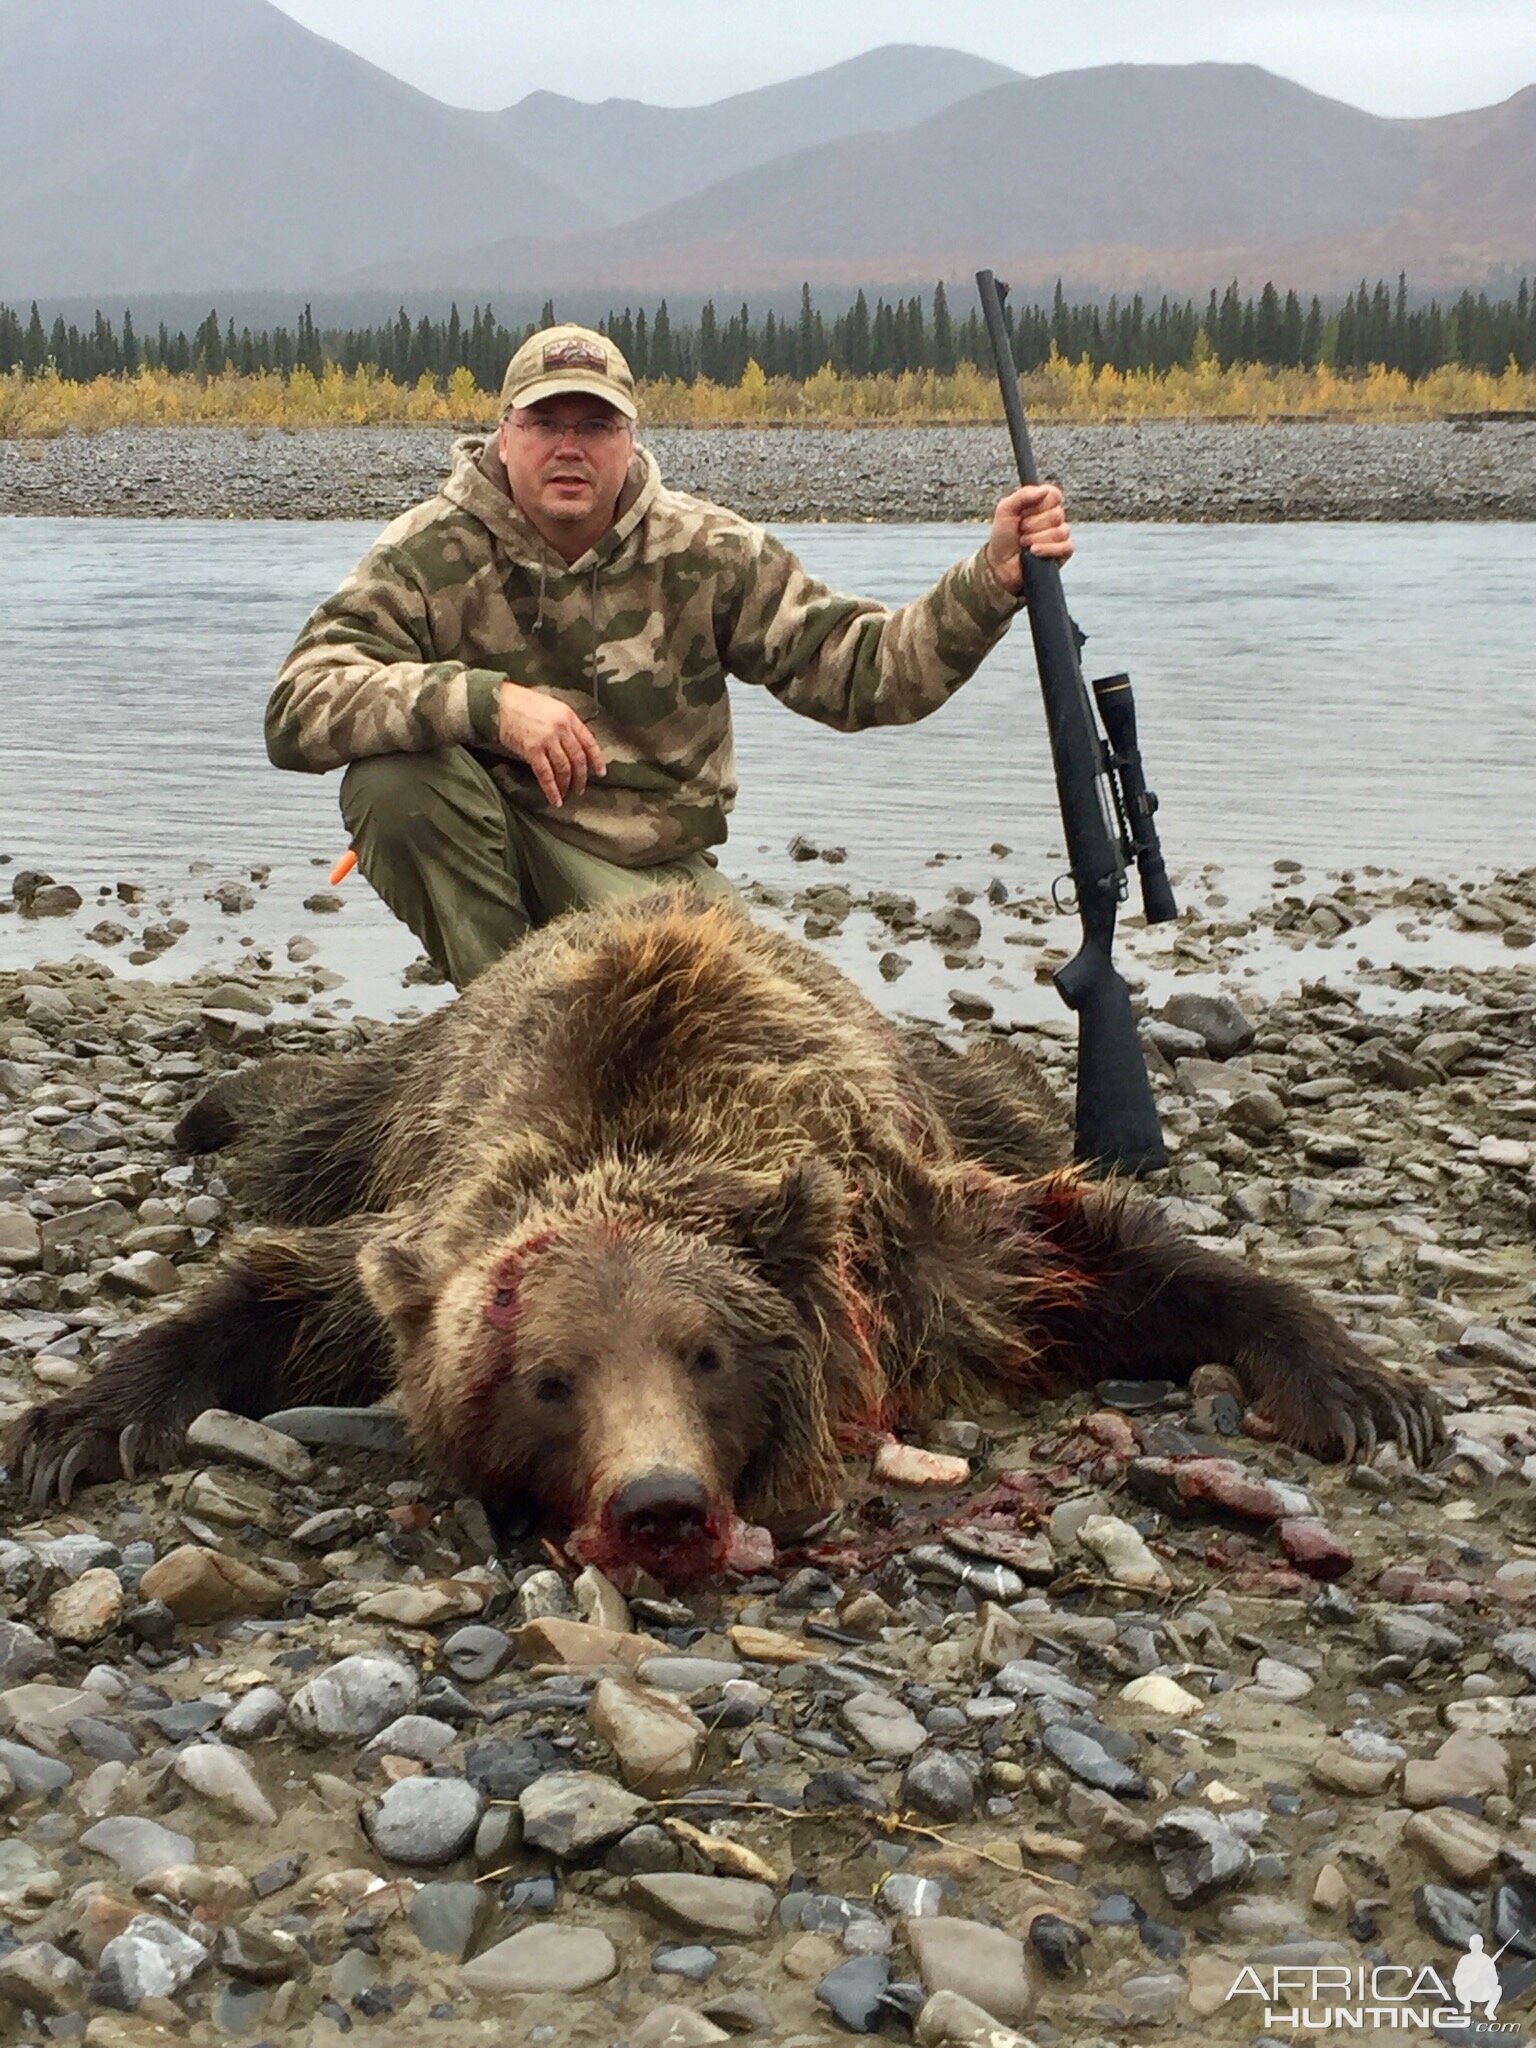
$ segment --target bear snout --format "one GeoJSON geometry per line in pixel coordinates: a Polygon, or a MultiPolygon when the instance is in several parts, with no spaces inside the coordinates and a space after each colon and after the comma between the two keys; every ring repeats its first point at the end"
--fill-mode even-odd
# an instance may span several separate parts
{"type": "Polygon", "coordinates": [[[693,1474],[663,1471],[644,1474],[627,1482],[612,1499],[606,1514],[623,1548],[636,1555],[648,1553],[659,1556],[691,1549],[717,1534],[719,1520],[705,1486],[693,1474]]]}
{"type": "Polygon", "coordinates": [[[715,1498],[696,1475],[682,1470],[654,1469],[627,1479],[595,1507],[598,1512],[573,1534],[566,1547],[572,1557],[606,1570],[638,1565],[666,1583],[685,1583],[712,1575],[722,1569],[738,1519],[729,1501],[715,1498]]]}

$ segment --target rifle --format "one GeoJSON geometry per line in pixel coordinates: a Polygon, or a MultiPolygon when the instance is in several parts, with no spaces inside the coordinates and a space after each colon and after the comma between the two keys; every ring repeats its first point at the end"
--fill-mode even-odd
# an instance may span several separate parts
{"type": "MultiPolygon", "coordinates": [[[[1081,949],[1052,979],[1079,1022],[1074,1155],[1092,1170],[1137,1174],[1165,1164],[1167,1157],[1128,989],[1111,958],[1118,904],[1128,895],[1127,864],[1136,859],[1147,923],[1170,921],[1178,915],[1153,819],[1158,800],[1145,784],[1129,676],[1117,673],[1086,686],[1078,655],[1085,638],[1067,611],[1058,564],[1023,551],[1024,592],[1042,690],[1069,861],[1083,933],[1081,949]]],[[[976,278],[1020,478],[1026,485],[1039,483],[1002,306],[1008,287],[984,269],[976,278]]]]}

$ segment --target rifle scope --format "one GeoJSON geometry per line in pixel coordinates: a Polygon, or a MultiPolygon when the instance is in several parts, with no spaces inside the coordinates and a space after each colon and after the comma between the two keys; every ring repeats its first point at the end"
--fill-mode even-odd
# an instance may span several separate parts
{"type": "Polygon", "coordinates": [[[1137,861],[1147,924],[1155,924],[1175,920],[1178,913],[1154,821],[1159,799],[1147,787],[1139,749],[1133,693],[1128,674],[1121,673],[1093,681],[1091,685],[1110,748],[1110,783],[1121,801],[1126,836],[1137,861]]]}

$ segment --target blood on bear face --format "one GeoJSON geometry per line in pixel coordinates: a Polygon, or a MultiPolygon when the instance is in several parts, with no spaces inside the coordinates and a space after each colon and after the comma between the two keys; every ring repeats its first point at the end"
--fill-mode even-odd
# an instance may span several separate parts
{"type": "Polygon", "coordinates": [[[610,1569],[633,1563],[674,1584],[708,1576],[726,1565],[743,1527],[736,1503],[757,1493],[781,1442],[786,1409],[801,1419],[823,1405],[811,1334],[787,1298],[740,1249],[660,1222],[632,1218],[550,1220],[502,1241],[488,1255],[437,1280],[430,1257],[395,1246],[377,1249],[364,1260],[365,1283],[414,1359],[401,1387],[411,1431],[459,1482],[488,1502],[531,1497],[556,1524],[572,1529],[565,1548],[578,1560],[610,1569]]]}

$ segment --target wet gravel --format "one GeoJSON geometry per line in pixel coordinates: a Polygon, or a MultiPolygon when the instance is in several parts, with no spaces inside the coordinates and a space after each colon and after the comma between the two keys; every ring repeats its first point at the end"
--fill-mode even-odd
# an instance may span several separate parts
{"type": "MultiPolygon", "coordinates": [[[[1253,1435],[1225,1372],[1204,1367],[1190,1388],[1106,1385],[1023,1418],[993,1412],[934,1424],[925,1445],[970,1475],[923,1492],[910,1452],[851,1467],[842,1514],[756,1575],[685,1592],[575,1569],[532,1540],[508,1540],[377,1433],[331,1410],[264,1427],[209,1414],[180,1472],[90,1490],[43,1518],[0,1494],[0,2039],[130,2048],[165,2039],[587,2042],[601,2048],[742,2038],[806,2048],[863,2033],[951,2048],[1171,2038],[1225,2047],[1259,2023],[1258,2000],[1231,2006],[1238,1974],[1394,1964],[1449,1979],[1475,1933],[1500,1959],[1502,2041],[1521,2041],[1536,1979],[1536,1043],[1527,955],[1536,933],[1536,869],[1477,886],[1288,887],[1256,916],[1188,911],[1162,937],[1175,976],[1223,976],[1224,992],[1175,991],[1143,1025],[1174,1161],[1156,1191],[1200,1240],[1316,1289],[1375,1354],[1440,1378],[1449,1408],[1447,1448],[1429,1473],[1384,1450],[1355,1470],[1328,1469],[1253,1435]],[[1259,1001],[1240,975],[1255,950],[1331,944],[1383,922],[1486,934],[1494,964],[1341,971],[1259,1001]]],[[[170,1125],[208,1078],[256,1052],[350,1049],[381,1027],[339,1013],[323,963],[249,954],[239,968],[149,984],[57,884],[29,879],[9,915],[36,921],[39,966],[0,975],[0,1417],[85,1377],[122,1331],[193,1286],[238,1216],[217,1166],[170,1156],[170,1125]]],[[[893,960],[941,954],[956,1028],[984,1030],[1009,936],[1029,937],[1043,905],[1007,891],[981,929],[963,875],[938,905],[823,881],[757,899],[837,952],[855,915],[879,919],[893,960]]],[[[1070,1035],[1058,1027],[1038,1048],[1065,1083],[1070,1035]]]]}
{"type": "MultiPolygon", "coordinates": [[[[1483,422],[1203,424],[1041,427],[1035,436],[1040,467],[1063,482],[1077,518],[1192,521],[1536,519],[1536,421],[1483,422]]],[[[0,443],[0,515],[384,520],[433,490],[445,467],[452,433],[444,428],[145,428],[0,443]]],[[[761,519],[882,521],[971,520],[988,512],[1013,472],[1000,426],[857,429],[654,429],[647,434],[668,481],[761,519]]]]}

